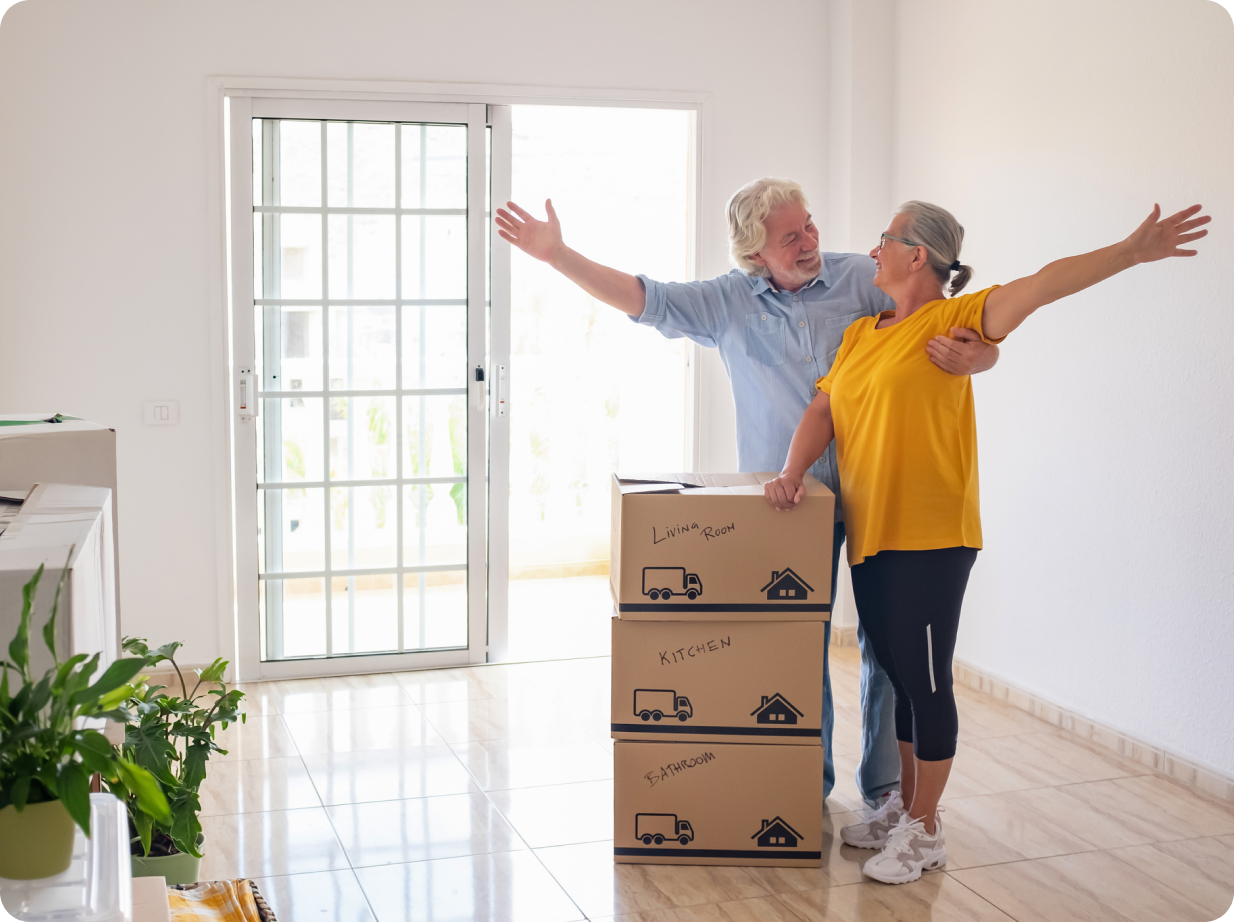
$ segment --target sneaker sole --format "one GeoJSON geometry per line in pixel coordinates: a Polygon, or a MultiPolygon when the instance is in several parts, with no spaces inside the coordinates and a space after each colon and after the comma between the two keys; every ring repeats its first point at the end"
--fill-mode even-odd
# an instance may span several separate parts
{"type": "Polygon", "coordinates": [[[909,876],[900,879],[882,877],[867,871],[863,868],[864,875],[880,882],[893,885],[898,885],[916,881],[922,876],[924,872],[939,869],[945,865],[946,859],[945,855],[925,863],[909,876]]]}

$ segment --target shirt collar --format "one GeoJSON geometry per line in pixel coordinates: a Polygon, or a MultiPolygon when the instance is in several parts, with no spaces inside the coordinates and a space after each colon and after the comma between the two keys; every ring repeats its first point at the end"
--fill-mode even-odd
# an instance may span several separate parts
{"type": "MultiPolygon", "coordinates": [[[[769,278],[758,276],[749,276],[752,286],[752,290],[755,296],[767,291],[774,293],[785,293],[776,288],[769,278]]],[[[799,291],[805,291],[821,281],[825,287],[829,286],[826,257],[822,255],[822,267],[818,275],[805,284],[799,291]]]]}

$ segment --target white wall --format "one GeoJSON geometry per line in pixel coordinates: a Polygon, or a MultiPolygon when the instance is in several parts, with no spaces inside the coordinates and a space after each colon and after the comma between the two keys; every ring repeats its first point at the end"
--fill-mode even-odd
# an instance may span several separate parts
{"type": "Polygon", "coordinates": [[[963,260],[976,268],[975,289],[1030,273],[1052,259],[1109,244],[1130,233],[1157,200],[1170,211],[1201,201],[1216,219],[1198,258],[1138,267],[1099,287],[1041,310],[1007,341],[999,367],[976,379],[985,544],[970,582],[957,657],[1054,702],[1230,774],[1234,772],[1234,746],[1229,707],[1234,698],[1234,496],[1230,488],[1234,386],[1234,316],[1229,275],[1234,249],[1234,26],[1225,10],[1205,0],[916,0],[900,3],[895,198],[932,200],[952,209],[968,231],[963,260]]]}
{"type": "MultiPolygon", "coordinates": [[[[188,0],[172,4],[150,0],[28,0],[9,9],[0,28],[0,322],[5,348],[0,367],[0,412],[65,412],[114,426],[118,432],[124,631],[157,639],[185,639],[187,661],[204,661],[218,652],[232,602],[219,588],[218,572],[228,553],[224,395],[216,385],[224,347],[220,302],[222,228],[209,218],[221,195],[209,128],[207,77],[228,75],[428,81],[707,92],[703,116],[700,274],[727,271],[722,204],[738,185],[765,173],[798,177],[823,209],[827,193],[827,21],[825,5],[776,0],[758,6],[759,19],[792,25],[791,51],[782,55],[753,36],[750,5],[729,0],[642,0],[606,5],[540,0],[533,4],[383,0],[268,0],[188,0]],[[146,428],[141,423],[142,400],[178,398],[183,418],[178,427],[146,428]]],[[[711,356],[704,369],[702,466],[732,469],[732,409],[723,372],[711,356]]]]}

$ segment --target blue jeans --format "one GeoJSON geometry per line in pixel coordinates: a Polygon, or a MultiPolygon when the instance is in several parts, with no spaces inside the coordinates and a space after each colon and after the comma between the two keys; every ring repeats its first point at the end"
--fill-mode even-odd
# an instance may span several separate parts
{"type": "MultiPolygon", "coordinates": [[[[889,677],[879,665],[859,623],[857,633],[861,656],[860,688],[862,720],[862,756],[856,771],[856,782],[863,799],[871,805],[886,793],[899,788],[900,758],[895,732],[894,709],[894,693],[889,677]]],[[[834,709],[828,655],[832,624],[828,621],[825,626],[823,708],[824,780],[824,797],[829,795],[835,783],[835,773],[832,746],[834,723],[834,709]]],[[[837,588],[839,557],[845,534],[843,522],[834,525],[833,546],[831,606],[834,611],[837,588]]]]}

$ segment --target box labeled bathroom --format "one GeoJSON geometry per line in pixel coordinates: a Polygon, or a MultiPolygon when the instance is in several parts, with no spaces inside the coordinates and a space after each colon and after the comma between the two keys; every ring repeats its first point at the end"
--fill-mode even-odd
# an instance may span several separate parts
{"type": "Polygon", "coordinates": [[[611,731],[613,739],[673,741],[816,745],[821,743],[825,622],[731,622],[631,621],[612,618],[612,662],[611,731]]]}
{"type": "Polygon", "coordinates": [[[629,621],[826,621],[830,616],[832,538],[835,496],[812,476],[805,477],[806,497],[790,512],[775,511],[763,497],[763,484],[778,475],[770,473],[726,474],[680,474],[613,475],[610,588],[619,617],[629,621]]]}
{"type": "Polygon", "coordinates": [[[821,866],[822,838],[823,750],[821,746],[771,746],[765,745],[618,741],[614,745],[614,861],[624,863],[811,867],[821,866]]]}

